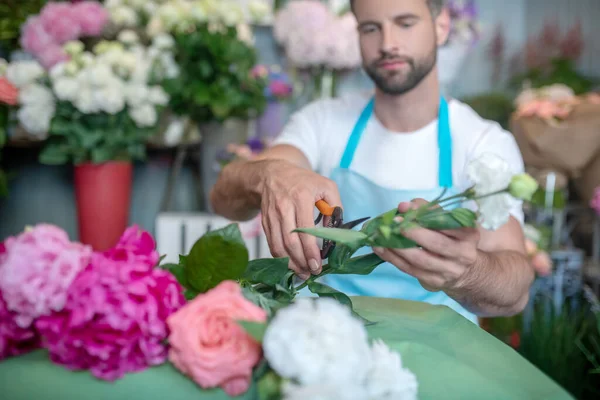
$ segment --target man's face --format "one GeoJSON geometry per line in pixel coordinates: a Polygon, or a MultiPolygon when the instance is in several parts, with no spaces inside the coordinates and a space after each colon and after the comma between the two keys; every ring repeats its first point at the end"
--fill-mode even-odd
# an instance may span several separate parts
{"type": "Polygon", "coordinates": [[[355,0],[354,9],[358,24],[361,51],[364,69],[380,90],[387,94],[394,95],[401,95],[413,89],[430,73],[436,64],[437,46],[445,41],[447,34],[448,22],[445,13],[440,17],[434,20],[430,12],[426,0],[355,0]]]}

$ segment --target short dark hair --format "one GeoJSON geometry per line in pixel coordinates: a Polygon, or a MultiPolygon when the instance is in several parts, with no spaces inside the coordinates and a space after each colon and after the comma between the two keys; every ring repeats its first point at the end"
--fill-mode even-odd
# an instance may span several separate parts
{"type": "MultiPolygon", "coordinates": [[[[441,13],[442,9],[444,6],[445,0],[426,0],[428,6],[432,15],[432,16],[436,17],[441,13]]],[[[355,0],[350,0],[350,5],[352,10],[354,11],[354,6],[355,0]]]]}

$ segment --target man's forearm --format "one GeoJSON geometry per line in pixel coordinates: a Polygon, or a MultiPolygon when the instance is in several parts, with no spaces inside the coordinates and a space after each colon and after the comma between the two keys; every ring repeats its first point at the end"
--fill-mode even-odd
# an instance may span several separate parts
{"type": "Polygon", "coordinates": [[[480,316],[508,316],[520,313],[527,304],[529,297],[529,289],[535,275],[525,255],[515,251],[506,251],[488,252],[480,251],[478,260],[463,281],[454,289],[446,293],[470,311],[480,316]]]}
{"type": "Polygon", "coordinates": [[[265,177],[267,173],[270,160],[263,160],[259,161],[243,161],[233,162],[229,164],[223,169],[217,182],[211,191],[210,198],[212,207],[214,212],[228,219],[236,221],[243,221],[248,220],[257,215],[260,210],[260,193],[265,177]]]}

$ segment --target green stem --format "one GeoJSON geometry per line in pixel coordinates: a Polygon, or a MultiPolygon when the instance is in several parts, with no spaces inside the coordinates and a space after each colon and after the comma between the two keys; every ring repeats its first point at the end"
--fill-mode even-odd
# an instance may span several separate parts
{"type": "Polygon", "coordinates": [[[327,265],[326,264],[323,268],[322,272],[318,275],[313,275],[308,279],[304,282],[295,288],[296,292],[297,292],[303,289],[308,286],[308,284],[315,281],[320,278],[329,274],[332,272],[331,268],[327,265]]]}

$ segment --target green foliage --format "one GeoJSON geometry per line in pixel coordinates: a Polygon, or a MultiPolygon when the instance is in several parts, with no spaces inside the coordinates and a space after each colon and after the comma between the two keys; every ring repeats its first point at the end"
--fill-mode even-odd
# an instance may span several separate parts
{"type": "Polygon", "coordinates": [[[19,47],[18,40],[21,31],[20,30],[22,25],[30,15],[37,14],[48,0],[3,0],[0,3],[0,46],[9,52],[15,50],[19,47]]]}
{"type": "Polygon", "coordinates": [[[493,92],[480,95],[463,98],[462,101],[470,106],[478,114],[483,118],[493,121],[498,122],[504,129],[508,130],[509,128],[511,116],[515,109],[512,99],[507,94],[501,93],[495,93],[493,92]]]}
{"type": "Polygon", "coordinates": [[[557,58],[551,61],[550,67],[546,69],[536,68],[531,69],[522,74],[516,76],[511,79],[509,84],[514,88],[520,90],[526,82],[533,88],[539,88],[554,84],[563,84],[569,87],[578,95],[589,92],[597,82],[597,80],[584,76],[577,71],[574,61],[566,58],[557,58]]]}
{"type": "MultiPolygon", "coordinates": [[[[6,140],[6,132],[8,124],[9,114],[9,109],[7,106],[0,104],[0,160],[1,162],[2,149],[5,144],[6,140]]],[[[3,170],[0,164],[0,198],[4,197],[8,195],[8,178],[6,174],[3,170]]]]}
{"type": "Polygon", "coordinates": [[[154,128],[139,128],[129,116],[127,108],[115,115],[105,113],[89,114],[84,114],[79,111],[69,102],[59,102],[57,106],[56,113],[52,121],[48,143],[40,155],[40,162],[49,165],[57,165],[69,163],[78,164],[89,162],[98,163],[117,160],[121,161],[144,160],[146,155],[146,141],[154,132],[154,128]]]}
{"type": "Polygon", "coordinates": [[[230,118],[246,119],[260,114],[266,106],[266,98],[264,94],[265,84],[262,80],[252,78],[251,72],[257,61],[256,50],[238,38],[237,28],[233,27],[222,27],[219,31],[211,30],[205,23],[197,26],[192,32],[175,33],[176,47],[176,60],[180,68],[180,75],[176,78],[165,81],[164,88],[171,98],[170,106],[176,114],[191,116],[198,124],[215,121],[222,122],[230,118]]]}

